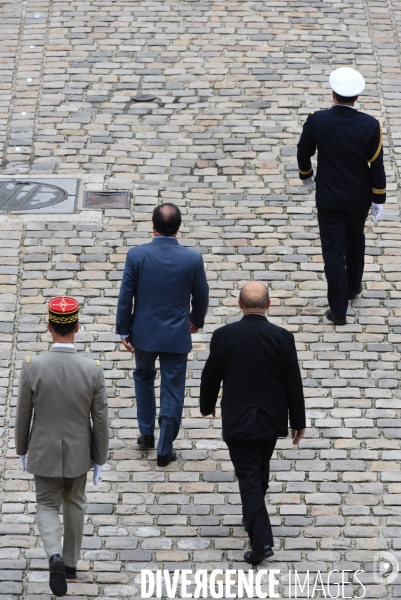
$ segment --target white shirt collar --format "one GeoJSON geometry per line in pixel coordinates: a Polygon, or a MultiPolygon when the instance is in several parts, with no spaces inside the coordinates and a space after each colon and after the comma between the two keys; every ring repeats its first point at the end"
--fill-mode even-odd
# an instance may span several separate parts
{"type": "Polygon", "coordinates": [[[355,106],[353,106],[345,104],[338,103],[334,106],[342,106],[354,109],[355,110],[356,110],[355,106]]]}
{"type": "Polygon", "coordinates": [[[70,343],[60,343],[58,342],[53,344],[53,347],[57,347],[72,348],[74,349],[74,344],[70,343]]]}

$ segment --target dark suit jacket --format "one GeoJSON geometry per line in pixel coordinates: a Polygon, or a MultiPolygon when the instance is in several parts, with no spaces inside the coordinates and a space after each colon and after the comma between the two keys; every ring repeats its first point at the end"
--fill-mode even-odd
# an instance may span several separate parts
{"type": "Polygon", "coordinates": [[[132,248],[128,252],[118,301],[116,331],[120,335],[130,335],[133,346],[141,350],[156,352],[187,353],[192,347],[190,329],[190,321],[200,329],[203,325],[208,306],[208,287],[203,262],[201,255],[180,245],[174,237],[157,236],[149,243],[132,248]],[[192,295],[192,310],[190,311],[191,297],[192,295]]]}
{"type": "Polygon", "coordinates": [[[380,124],[374,117],[346,106],[336,105],[330,109],[317,111],[309,115],[304,125],[302,134],[298,144],[298,163],[301,180],[307,179],[313,175],[311,158],[318,150],[316,178],[316,203],[318,208],[337,210],[356,210],[369,209],[372,201],[378,204],[384,203],[386,199],[386,179],[383,162],[382,134],[380,124]]]}
{"type": "Polygon", "coordinates": [[[288,436],[288,416],[292,429],[305,429],[305,409],[302,383],[294,340],[292,333],[271,323],[262,315],[248,314],[239,321],[217,329],[212,336],[210,354],[202,374],[200,394],[200,411],[206,415],[211,414],[215,408],[221,382],[223,382],[223,394],[221,403],[223,436],[224,441],[255,439],[269,439],[288,436]]]}

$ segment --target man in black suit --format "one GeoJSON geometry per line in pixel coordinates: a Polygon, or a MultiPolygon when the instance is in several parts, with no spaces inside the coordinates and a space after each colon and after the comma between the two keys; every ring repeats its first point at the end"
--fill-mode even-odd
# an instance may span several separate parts
{"type": "Polygon", "coordinates": [[[328,287],[328,300],[330,308],[325,316],[336,325],[345,325],[348,302],[360,294],[364,265],[365,242],[364,227],[370,208],[376,225],[386,199],[386,179],[383,162],[382,133],[380,123],[374,117],[356,110],[354,104],[366,85],[363,76],[353,69],[345,67],[333,71],[330,76],[334,105],[331,109],[312,112],[306,120],[298,146],[298,162],[300,178],[307,187],[312,188],[316,180],[316,201],[323,256],[328,287]],[[317,149],[318,153],[318,164],[315,179],[311,160],[317,149]]]}
{"type": "Polygon", "coordinates": [[[249,535],[252,551],[245,552],[244,559],[250,564],[256,564],[273,555],[273,538],[270,522],[265,503],[265,496],[268,485],[270,460],[278,437],[286,437],[288,433],[288,416],[295,444],[299,443],[305,432],[305,409],[302,383],[293,335],[288,331],[269,322],[264,315],[270,304],[268,291],[262,283],[254,281],[246,284],[241,291],[238,303],[245,316],[239,321],[222,327],[215,331],[212,337],[209,356],[202,374],[200,393],[200,411],[203,416],[214,415],[220,386],[223,381],[223,394],[221,403],[223,438],[227,444],[239,483],[243,512],[243,521],[249,535]]]}

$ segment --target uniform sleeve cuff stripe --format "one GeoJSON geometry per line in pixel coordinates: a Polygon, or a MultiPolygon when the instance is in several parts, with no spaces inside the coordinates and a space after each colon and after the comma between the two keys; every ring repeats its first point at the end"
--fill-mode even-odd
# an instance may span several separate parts
{"type": "Polygon", "coordinates": [[[386,188],[382,189],[372,188],[372,192],[376,194],[385,194],[386,192],[386,188]]]}
{"type": "Polygon", "coordinates": [[[312,172],[313,172],[313,168],[312,168],[307,171],[303,171],[299,169],[299,173],[302,175],[306,175],[312,172]]]}

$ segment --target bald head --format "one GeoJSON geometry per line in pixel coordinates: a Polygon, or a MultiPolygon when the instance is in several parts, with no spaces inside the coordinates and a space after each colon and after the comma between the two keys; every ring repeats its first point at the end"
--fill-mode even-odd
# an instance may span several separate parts
{"type": "Polygon", "coordinates": [[[243,286],[240,293],[239,300],[239,307],[245,312],[264,312],[270,305],[269,292],[265,285],[257,281],[251,281],[243,286]]]}
{"type": "Polygon", "coordinates": [[[181,213],[178,207],[172,203],[164,203],[166,204],[159,205],[155,207],[152,218],[154,230],[158,235],[171,236],[176,235],[181,224],[181,213]]]}

